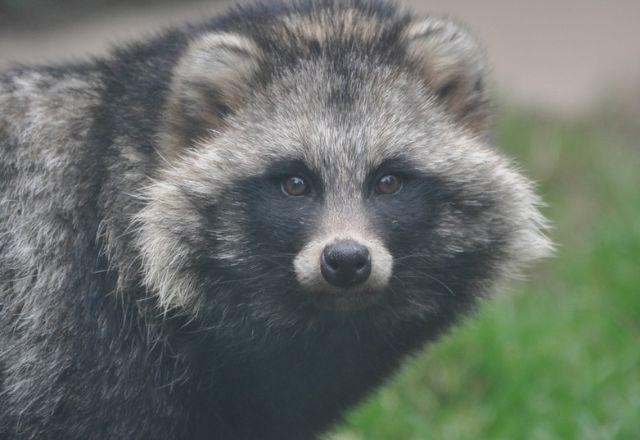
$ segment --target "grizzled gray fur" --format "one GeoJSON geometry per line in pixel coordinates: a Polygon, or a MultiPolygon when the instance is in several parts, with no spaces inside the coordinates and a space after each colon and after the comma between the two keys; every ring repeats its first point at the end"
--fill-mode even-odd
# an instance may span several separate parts
{"type": "Polygon", "coordinates": [[[339,421],[341,415],[379,385],[411,354],[439,335],[502,282],[550,251],[533,186],[489,140],[490,112],[483,50],[465,28],[449,18],[417,17],[390,4],[374,0],[303,0],[244,6],[202,23],[174,29],[147,41],[116,49],[103,59],[50,67],[18,67],[0,75],[0,439],[302,439],[315,437],[339,421]]]}

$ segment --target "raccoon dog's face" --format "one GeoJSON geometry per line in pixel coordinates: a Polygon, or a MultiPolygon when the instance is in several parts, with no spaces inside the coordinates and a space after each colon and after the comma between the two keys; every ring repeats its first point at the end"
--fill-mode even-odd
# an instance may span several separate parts
{"type": "Polygon", "coordinates": [[[531,186],[494,148],[486,144],[487,109],[483,59],[475,40],[455,23],[438,19],[415,21],[403,18],[386,25],[385,20],[347,10],[313,17],[284,17],[254,32],[206,34],[193,41],[175,69],[162,146],[164,165],[145,195],[149,201],[139,217],[139,243],[146,282],[166,309],[214,310],[222,320],[225,313],[237,313],[245,320],[276,326],[292,326],[327,316],[363,314],[412,319],[464,308],[506,275],[513,275],[525,262],[543,255],[550,246],[540,231],[543,224],[531,186]]]}

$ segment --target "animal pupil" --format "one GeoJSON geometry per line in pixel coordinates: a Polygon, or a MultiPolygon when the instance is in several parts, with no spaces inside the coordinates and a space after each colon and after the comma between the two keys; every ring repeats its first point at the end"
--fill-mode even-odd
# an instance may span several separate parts
{"type": "Polygon", "coordinates": [[[284,181],[282,185],[283,191],[287,194],[293,196],[300,196],[304,195],[308,193],[308,187],[305,181],[301,177],[295,176],[288,176],[284,181]]]}
{"type": "Polygon", "coordinates": [[[392,175],[384,175],[378,180],[376,188],[378,193],[383,194],[392,194],[398,192],[401,188],[402,183],[399,177],[392,175]]]}

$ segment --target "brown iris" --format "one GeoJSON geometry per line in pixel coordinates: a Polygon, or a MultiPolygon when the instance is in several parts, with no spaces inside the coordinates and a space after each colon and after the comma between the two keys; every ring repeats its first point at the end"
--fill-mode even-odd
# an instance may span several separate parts
{"type": "Polygon", "coordinates": [[[303,178],[296,176],[289,176],[283,180],[282,184],[282,188],[284,192],[288,195],[295,196],[302,196],[308,194],[309,190],[308,186],[303,178]]]}
{"type": "Polygon", "coordinates": [[[390,175],[385,175],[379,178],[376,185],[376,191],[380,194],[391,194],[395,193],[399,191],[402,185],[401,179],[394,175],[388,174],[390,175]]]}

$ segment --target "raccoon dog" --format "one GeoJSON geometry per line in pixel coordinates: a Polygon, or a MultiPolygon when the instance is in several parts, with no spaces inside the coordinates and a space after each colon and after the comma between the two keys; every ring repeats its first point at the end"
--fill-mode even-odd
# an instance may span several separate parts
{"type": "Polygon", "coordinates": [[[23,439],[307,439],[322,433],[385,379],[409,355],[433,339],[504,279],[518,274],[525,264],[546,254],[550,247],[532,186],[490,142],[486,68],[482,50],[466,29],[448,18],[417,18],[386,2],[351,0],[305,0],[244,6],[203,24],[171,30],[153,39],[115,50],[107,58],[56,67],[15,68],[0,79],[0,438],[23,439]]]}

